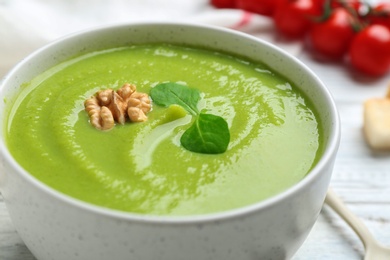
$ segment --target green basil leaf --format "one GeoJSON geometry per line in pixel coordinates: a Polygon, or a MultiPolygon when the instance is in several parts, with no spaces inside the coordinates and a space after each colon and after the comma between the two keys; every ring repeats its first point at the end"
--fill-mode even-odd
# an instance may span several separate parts
{"type": "Polygon", "coordinates": [[[201,113],[196,119],[190,128],[185,131],[180,140],[181,143],[184,148],[190,151],[198,153],[211,154],[215,154],[224,153],[227,149],[228,145],[230,141],[230,134],[227,122],[221,117],[211,114],[207,114],[201,113]]]}
{"type": "Polygon", "coordinates": [[[160,84],[151,89],[150,95],[154,103],[161,106],[168,107],[174,105],[178,105],[182,107],[192,115],[196,116],[195,120],[191,127],[185,131],[180,140],[182,146],[186,149],[193,152],[208,154],[218,154],[226,151],[230,141],[230,134],[227,122],[222,117],[210,114],[199,113],[197,106],[201,96],[198,90],[176,83],[170,82],[160,84]]]}
{"type": "Polygon", "coordinates": [[[167,107],[174,104],[182,106],[185,109],[192,115],[197,115],[199,112],[197,106],[200,99],[200,92],[196,89],[183,85],[176,83],[170,82],[168,83],[163,83],[159,84],[150,90],[150,95],[153,101],[158,105],[162,106],[167,107]]]}

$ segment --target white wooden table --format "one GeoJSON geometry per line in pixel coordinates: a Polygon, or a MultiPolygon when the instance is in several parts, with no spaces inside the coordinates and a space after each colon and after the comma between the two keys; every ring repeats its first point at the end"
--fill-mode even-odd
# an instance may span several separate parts
{"type": "MultiPolygon", "coordinates": [[[[334,170],[331,185],[352,211],[361,218],[379,241],[390,246],[390,152],[374,153],[365,143],[362,131],[363,120],[362,116],[364,100],[373,97],[383,97],[390,82],[390,74],[375,81],[356,75],[351,75],[345,67],[334,64],[325,64],[315,61],[308,57],[307,53],[303,53],[301,59],[314,70],[332,92],[340,114],[342,131],[341,143],[334,170]]],[[[320,216],[309,237],[294,259],[363,259],[364,248],[358,238],[348,226],[328,207],[324,206],[320,216]]]]}
{"type": "MultiPolygon", "coordinates": [[[[341,118],[342,132],[341,144],[336,162],[331,185],[338,194],[346,203],[352,211],[362,218],[375,237],[383,243],[390,246],[390,152],[380,153],[374,153],[365,144],[362,133],[362,103],[367,99],[373,97],[381,97],[385,95],[387,86],[390,82],[390,73],[386,76],[376,80],[369,79],[350,72],[347,67],[336,63],[326,63],[314,60],[305,50],[298,57],[305,63],[321,78],[331,91],[337,104],[341,118]]],[[[328,207],[325,205],[318,220],[308,238],[293,259],[297,260],[330,259],[334,260],[341,259],[362,259],[364,251],[362,244],[350,228],[328,207]]],[[[26,247],[14,228],[8,214],[3,200],[0,195],[0,260],[31,260],[35,259],[26,247]]]]}

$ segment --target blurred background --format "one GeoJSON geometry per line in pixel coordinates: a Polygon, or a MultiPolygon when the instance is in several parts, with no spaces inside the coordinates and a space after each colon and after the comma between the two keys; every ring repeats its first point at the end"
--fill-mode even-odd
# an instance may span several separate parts
{"type": "Polygon", "coordinates": [[[84,0],[80,1],[76,0],[0,0],[0,79],[19,61],[33,51],[49,42],[71,33],[100,26],[106,26],[119,23],[152,21],[157,22],[174,22],[179,21],[200,23],[231,28],[245,32],[272,42],[294,55],[298,54],[302,47],[299,41],[291,40],[286,41],[276,33],[272,19],[267,16],[251,14],[240,9],[215,8],[210,0],[84,0]]]}
{"type": "Polygon", "coordinates": [[[207,0],[84,0],[80,1],[76,0],[0,0],[0,78],[18,61],[37,48],[49,42],[67,34],[96,26],[127,22],[144,21],[176,21],[180,20],[191,21],[191,18],[201,14],[205,14],[212,9],[207,0]]]}

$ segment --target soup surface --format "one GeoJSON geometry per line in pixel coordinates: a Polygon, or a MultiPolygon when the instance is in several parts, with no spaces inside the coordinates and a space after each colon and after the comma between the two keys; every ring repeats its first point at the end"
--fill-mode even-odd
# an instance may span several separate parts
{"type": "Polygon", "coordinates": [[[154,44],[122,47],[85,54],[55,66],[21,87],[20,94],[12,101],[7,124],[7,144],[16,160],[29,172],[38,179],[61,192],[84,201],[113,209],[151,215],[179,215],[204,214],[223,211],[255,203],[278,193],[300,181],[314,165],[321,154],[321,139],[320,124],[309,102],[289,80],[270,70],[264,65],[210,50],[174,45],[154,44]],[[181,146],[180,137],[195,118],[189,114],[174,120],[167,120],[170,110],[153,104],[147,122],[116,125],[111,131],[100,131],[91,126],[88,116],[84,109],[84,101],[98,91],[106,88],[117,89],[127,82],[135,84],[138,91],[148,93],[157,84],[165,82],[175,82],[200,90],[202,98],[198,108],[222,117],[227,121],[230,132],[230,142],[226,152],[219,154],[204,154],[191,152],[181,146]]]}

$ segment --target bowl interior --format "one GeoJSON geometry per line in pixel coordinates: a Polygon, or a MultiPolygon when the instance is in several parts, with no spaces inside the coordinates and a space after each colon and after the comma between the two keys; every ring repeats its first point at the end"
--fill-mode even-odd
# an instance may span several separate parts
{"type": "MultiPolygon", "coordinates": [[[[93,51],[133,44],[166,42],[167,43],[192,45],[211,49],[215,49],[244,57],[256,61],[261,61],[274,70],[293,81],[312,102],[319,115],[323,127],[324,155],[322,161],[327,160],[336,149],[338,137],[338,118],[335,106],[329,92],[318,78],[301,62],[273,45],[245,34],[224,29],[205,26],[186,24],[134,24],[101,28],[72,35],[52,43],[32,54],[16,66],[4,79],[0,93],[0,97],[6,101],[9,97],[13,97],[20,90],[20,85],[32,79],[51,67],[59,63],[75,56],[93,51]]],[[[11,158],[4,145],[5,117],[9,111],[0,113],[0,133],[1,137],[0,144],[1,152],[7,154],[11,158]]],[[[7,107],[5,102],[0,102],[0,111],[4,111],[7,107]]]]}

